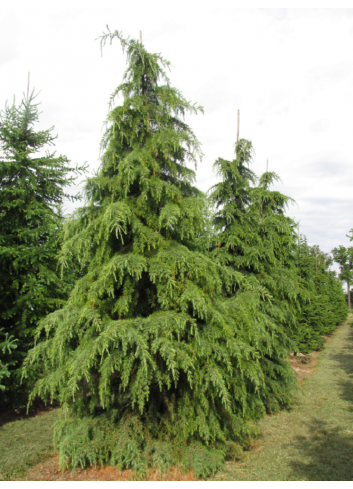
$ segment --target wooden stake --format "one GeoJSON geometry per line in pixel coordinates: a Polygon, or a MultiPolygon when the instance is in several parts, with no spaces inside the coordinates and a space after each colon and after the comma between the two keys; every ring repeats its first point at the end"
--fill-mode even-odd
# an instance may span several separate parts
{"type": "Polygon", "coordinates": [[[298,229],[298,254],[300,257],[300,224],[298,221],[298,227],[297,225],[298,229]]]}
{"type": "Polygon", "coordinates": [[[27,102],[29,98],[29,93],[30,77],[30,72],[28,72],[28,80],[27,95],[27,102]]]}
{"type": "Polygon", "coordinates": [[[142,44],[142,32],[140,29],[140,44],[142,44]]]}
{"type": "Polygon", "coordinates": [[[267,158],[266,172],[268,172],[268,160],[267,158]]]}
{"type": "MultiPolygon", "coordinates": [[[[298,229],[298,261],[300,257],[300,224],[298,221],[298,227],[297,225],[298,229]]],[[[301,271],[299,267],[300,273],[300,279],[301,277],[301,271]]]]}
{"type": "Polygon", "coordinates": [[[318,263],[317,259],[318,255],[318,245],[316,245],[316,276],[318,273],[318,263]]]}
{"type": "Polygon", "coordinates": [[[237,115],[237,143],[239,140],[239,127],[240,115],[240,111],[238,108],[237,115]]]}

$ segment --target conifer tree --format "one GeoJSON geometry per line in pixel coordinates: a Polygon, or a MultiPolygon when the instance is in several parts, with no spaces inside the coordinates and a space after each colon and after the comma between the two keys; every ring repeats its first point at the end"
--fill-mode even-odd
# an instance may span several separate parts
{"type": "Polygon", "coordinates": [[[262,400],[268,410],[275,410],[289,402],[293,379],[285,359],[290,349],[295,347],[290,340],[289,329],[295,325],[295,316],[290,301],[294,299],[299,292],[291,266],[292,222],[283,215],[284,207],[290,199],[277,192],[269,191],[269,185],[277,176],[272,173],[266,173],[260,178],[258,186],[256,176],[248,167],[252,161],[253,148],[250,141],[241,138],[236,144],[236,157],[232,162],[219,158],[214,165],[223,180],[211,189],[210,199],[217,208],[214,219],[215,231],[213,255],[218,262],[224,263],[245,275],[250,283],[262,293],[253,318],[253,337],[250,344],[256,346],[265,382],[262,392],[262,400]]]}
{"type": "Polygon", "coordinates": [[[274,172],[265,172],[255,186],[256,176],[244,166],[252,161],[252,147],[250,141],[240,140],[236,146],[236,159],[232,161],[217,160],[215,165],[223,181],[212,188],[211,200],[218,208],[214,221],[216,231],[213,254],[223,263],[227,258],[230,264],[261,286],[267,293],[259,304],[259,308],[281,332],[282,339],[295,352],[300,351],[307,353],[323,346],[323,336],[333,332],[337,325],[345,319],[345,312],[342,301],[343,295],[333,273],[329,271],[330,258],[316,247],[308,247],[305,238],[297,247],[294,221],[285,215],[285,208],[292,199],[270,189],[271,184],[280,178],[274,172]]]}
{"type": "Polygon", "coordinates": [[[341,286],[334,272],[330,271],[329,267],[332,263],[332,258],[327,254],[321,251],[318,246],[308,246],[307,241],[305,237],[301,237],[298,248],[298,258],[297,265],[301,281],[301,285],[305,292],[300,296],[299,301],[298,317],[299,325],[295,338],[301,352],[308,353],[322,348],[324,344],[324,336],[332,333],[341,322],[345,320],[347,314],[347,310],[341,286]]]}
{"type": "Polygon", "coordinates": [[[277,181],[281,180],[275,172],[266,172],[261,176],[258,186],[253,189],[253,205],[258,211],[261,216],[258,221],[258,230],[262,243],[262,251],[260,260],[263,262],[262,273],[258,273],[258,281],[268,289],[273,297],[273,301],[268,311],[275,320],[283,325],[287,334],[291,339],[298,326],[297,319],[297,299],[304,290],[300,287],[294,255],[296,250],[295,241],[295,222],[285,214],[286,209],[295,200],[269,188],[277,181]]]}
{"type": "Polygon", "coordinates": [[[231,250],[231,258],[229,262],[234,267],[254,280],[270,294],[272,300],[262,300],[259,306],[292,342],[291,350],[307,353],[323,346],[323,335],[331,333],[345,318],[342,292],[333,273],[329,271],[330,258],[317,247],[308,247],[304,238],[297,247],[294,221],[285,216],[285,208],[292,199],[270,189],[271,184],[280,178],[275,173],[267,172],[263,174],[255,186],[256,176],[252,173],[244,173],[244,163],[251,164],[252,147],[250,141],[240,140],[237,144],[236,150],[237,158],[230,163],[219,158],[215,164],[223,181],[214,187],[211,199],[219,207],[214,220],[217,232],[215,239],[218,243],[213,252],[222,262],[231,250]]]}
{"type": "Polygon", "coordinates": [[[124,81],[112,95],[123,95],[122,105],[110,109],[102,145],[104,151],[100,168],[96,175],[88,180],[85,189],[87,202],[65,225],[65,235],[60,259],[64,272],[69,259],[76,258],[86,272],[76,284],[65,307],[42,320],[37,333],[37,344],[29,353],[24,371],[32,364],[41,363],[47,375],[37,383],[31,395],[58,399],[63,407],[63,415],[55,431],[55,439],[60,451],[60,465],[107,463],[144,472],[148,466],[163,469],[178,463],[204,476],[220,468],[226,456],[235,456],[240,448],[257,429],[250,421],[258,419],[268,410],[276,409],[288,401],[293,378],[283,359],[286,353],[285,339],[279,330],[277,338],[261,312],[257,313],[261,297],[268,295],[266,289],[228,265],[229,257],[217,260],[206,250],[210,232],[205,217],[208,211],[204,196],[192,184],[196,174],[186,166],[188,160],[195,163],[201,152],[196,137],[180,116],[203,110],[186,101],[180,92],[171,86],[164,69],[170,65],[160,55],[148,53],[140,43],[123,39],[119,32],[103,35],[102,43],[117,37],[127,49],[128,65],[124,81]]]}
{"type": "MultiPolygon", "coordinates": [[[[102,145],[104,152],[100,169],[94,177],[89,179],[85,188],[87,203],[66,224],[61,260],[64,271],[69,257],[75,257],[88,272],[76,283],[67,305],[42,321],[37,344],[28,357],[27,366],[37,362],[44,364],[48,374],[36,384],[31,396],[57,397],[69,415],[57,426],[56,439],[60,446],[61,463],[70,462],[72,466],[100,461],[144,471],[148,465],[165,467],[183,456],[189,465],[200,451],[197,445],[190,445],[188,454],[185,445],[192,438],[207,443],[225,439],[227,430],[241,431],[241,424],[232,417],[230,395],[222,374],[230,366],[218,343],[232,336],[222,318],[217,299],[222,287],[217,268],[208,257],[198,251],[197,239],[204,231],[205,202],[202,194],[192,184],[196,174],[186,165],[202,155],[197,138],[182,118],[187,112],[195,113],[203,109],[188,102],[177,89],[171,87],[165,70],[170,66],[160,55],[148,53],[140,43],[123,39],[118,31],[102,36],[102,44],[117,37],[127,51],[129,65],[123,82],[111,96],[122,94],[123,104],[110,109],[102,145]],[[220,414],[229,411],[234,426],[229,427],[220,414]],[[174,449],[165,441],[175,439],[174,449]],[[180,451],[180,440],[186,451],[180,451]],[[47,339],[40,342],[46,332],[47,339]]],[[[222,450],[209,459],[205,457],[200,470],[213,470],[224,457],[222,450]]]]}
{"type": "Polygon", "coordinates": [[[6,389],[3,399],[15,403],[27,402],[25,386],[20,386],[20,370],[24,356],[33,345],[34,335],[38,320],[54,309],[61,306],[71,285],[61,280],[56,272],[57,266],[56,255],[59,249],[59,231],[62,221],[57,209],[67,196],[63,188],[72,183],[77,169],[71,168],[65,156],[57,157],[54,152],[41,155],[41,150],[54,144],[55,137],[51,133],[53,128],[43,131],[35,131],[34,126],[38,119],[38,105],[33,91],[30,95],[25,96],[19,106],[6,104],[5,109],[0,115],[0,280],[0,311],[1,325],[8,338],[16,342],[17,349],[3,347],[4,363],[9,365],[8,378],[4,380],[6,389]]]}
{"type": "Polygon", "coordinates": [[[36,383],[30,398],[58,399],[62,406],[62,416],[55,429],[55,443],[59,448],[61,466],[108,463],[145,473],[149,466],[163,470],[175,464],[193,468],[196,474],[205,476],[219,469],[226,456],[235,456],[240,448],[257,429],[253,422],[268,412],[289,404],[294,378],[286,358],[293,345],[289,337],[295,309],[292,303],[298,293],[293,270],[293,222],[282,214],[288,198],[267,188],[276,175],[266,173],[255,188],[255,175],[247,168],[252,148],[246,140],[239,141],[235,162],[219,161],[219,168],[224,177],[211,198],[220,208],[215,220],[217,235],[213,237],[207,219],[209,210],[204,195],[193,186],[195,172],[187,166],[202,156],[198,141],[182,116],[204,110],[187,101],[177,89],[171,87],[166,71],[169,65],[159,54],[149,54],[143,45],[133,40],[125,40],[118,31],[102,35],[101,43],[118,38],[127,50],[128,67],[123,82],[112,95],[106,130],[102,142],[103,153],[100,168],[85,186],[86,203],[65,224],[60,260],[64,276],[73,263],[79,263],[82,276],[76,283],[65,306],[40,321],[35,346],[29,353],[23,371],[25,377],[31,365],[41,364],[46,375],[36,383]],[[114,97],[122,95],[122,104],[114,107],[114,97]]]}

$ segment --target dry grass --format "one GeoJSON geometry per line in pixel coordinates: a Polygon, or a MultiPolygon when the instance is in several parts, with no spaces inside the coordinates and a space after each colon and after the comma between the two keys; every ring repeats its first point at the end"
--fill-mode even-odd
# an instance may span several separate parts
{"type": "MultiPolygon", "coordinates": [[[[125,470],[121,471],[114,467],[89,467],[85,469],[77,469],[71,472],[70,470],[60,471],[58,463],[58,456],[55,454],[48,460],[42,464],[39,464],[27,473],[23,480],[32,481],[130,481],[134,480],[133,474],[131,470],[125,470]]],[[[164,475],[157,471],[150,470],[148,478],[145,480],[152,481],[196,481],[192,471],[185,473],[175,468],[164,475]]]]}

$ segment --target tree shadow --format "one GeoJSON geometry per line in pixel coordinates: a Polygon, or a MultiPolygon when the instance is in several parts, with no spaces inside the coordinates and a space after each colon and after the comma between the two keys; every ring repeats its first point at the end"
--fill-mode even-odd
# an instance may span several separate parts
{"type": "Polygon", "coordinates": [[[338,380],[337,384],[340,388],[342,400],[343,399],[351,403],[353,409],[353,328],[350,328],[349,334],[347,335],[345,344],[339,353],[333,354],[329,357],[333,359],[339,368],[346,372],[347,376],[347,380],[338,380]]]}
{"type": "Polygon", "coordinates": [[[51,404],[46,404],[40,399],[38,397],[30,407],[27,414],[27,407],[25,406],[15,409],[10,405],[4,404],[0,404],[0,427],[10,422],[19,421],[24,419],[28,419],[45,413],[51,411],[56,408],[60,407],[59,402],[54,402],[51,404]]]}
{"type": "MultiPolygon", "coordinates": [[[[293,471],[292,477],[298,480],[335,481],[353,481],[353,429],[344,431],[339,427],[330,425],[325,421],[313,418],[306,423],[308,436],[296,436],[295,444],[291,443],[291,449],[299,453],[300,458],[289,463],[293,471]]],[[[347,411],[353,411],[353,327],[348,333],[340,350],[331,353],[329,358],[335,362],[332,368],[343,371],[346,375],[337,378],[335,383],[339,388],[338,392],[341,399],[348,402],[347,411]]]]}
{"type": "Polygon", "coordinates": [[[328,427],[326,422],[314,418],[307,423],[309,434],[308,436],[298,436],[296,439],[296,444],[291,443],[291,448],[297,450],[300,454],[300,460],[294,460],[289,464],[293,471],[292,477],[296,480],[323,481],[353,481],[353,432],[341,432],[338,427],[328,427]]]}

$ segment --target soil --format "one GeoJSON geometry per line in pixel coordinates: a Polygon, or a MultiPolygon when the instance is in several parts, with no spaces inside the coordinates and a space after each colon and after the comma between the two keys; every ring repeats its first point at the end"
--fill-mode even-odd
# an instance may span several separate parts
{"type": "MultiPolygon", "coordinates": [[[[134,480],[133,475],[131,470],[125,470],[121,471],[114,467],[105,466],[99,467],[88,467],[84,469],[77,469],[74,471],[67,470],[63,471],[59,469],[59,457],[55,453],[52,457],[43,463],[36,466],[27,473],[25,478],[20,480],[33,481],[130,481],[134,480]]],[[[163,475],[158,471],[154,471],[150,470],[148,478],[145,480],[152,481],[197,481],[192,471],[185,473],[173,467],[171,471],[163,475]]]]}
{"type": "Polygon", "coordinates": [[[325,337],[325,342],[324,346],[322,350],[318,350],[306,355],[300,353],[296,356],[292,353],[289,358],[289,361],[299,381],[299,384],[302,385],[303,380],[311,375],[315,370],[316,365],[321,351],[326,348],[329,343],[336,333],[336,332],[341,330],[345,324],[345,323],[336,328],[335,332],[325,337]]]}
{"type": "Polygon", "coordinates": [[[315,368],[318,358],[320,352],[318,350],[307,355],[302,354],[296,355],[298,356],[291,355],[289,361],[299,381],[300,385],[302,384],[304,378],[306,378],[314,372],[315,368]]]}

